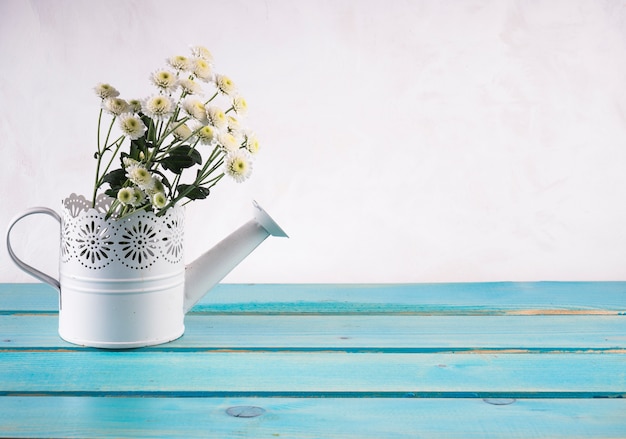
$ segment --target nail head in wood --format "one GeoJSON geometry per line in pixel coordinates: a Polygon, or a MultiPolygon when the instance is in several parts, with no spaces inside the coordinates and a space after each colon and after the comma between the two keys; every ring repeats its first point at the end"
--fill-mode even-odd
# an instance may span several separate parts
{"type": "Polygon", "coordinates": [[[254,406],[235,406],[227,409],[226,412],[229,416],[244,418],[250,418],[259,416],[265,413],[265,411],[263,408],[254,406]]]}

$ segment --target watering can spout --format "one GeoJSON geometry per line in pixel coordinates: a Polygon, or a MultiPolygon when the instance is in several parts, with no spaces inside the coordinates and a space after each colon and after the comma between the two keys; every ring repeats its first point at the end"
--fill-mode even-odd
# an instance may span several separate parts
{"type": "Polygon", "coordinates": [[[220,281],[261,243],[269,236],[288,237],[281,227],[254,201],[254,217],[197,259],[186,267],[185,276],[184,313],[188,312],[206,293],[220,281]]]}

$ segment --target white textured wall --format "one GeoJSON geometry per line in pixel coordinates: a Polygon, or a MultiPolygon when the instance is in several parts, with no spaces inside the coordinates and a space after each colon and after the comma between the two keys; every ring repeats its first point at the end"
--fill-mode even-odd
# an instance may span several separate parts
{"type": "MultiPolygon", "coordinates": [[[[264,148],[248,184],[223,183],[207,202],[188,208],[188,259],[193,258],[248,218],[250,199],[257,199],[289,232],[291,240],[269,239],[225,280],[232,282],[402,282],[522,280],[626,280],[626,1],[563,0],[383,1],[376,0],[281,1],[32,1],[0,0],[0,200],[0,223],[5,227],[12,215],[34,204],[59,208],[61,199],[72,191],[88,193],[92,185],[98,100],[91,91],[97,82],[111,82],[126,96],[151,92],[146,76],[172,54],[185,54],[190,43],[205,45],[214,53],[217,70],[234,78],[250,105],[249,123],[257,132],[264,148]]],[[[58,242],[53,221],[45,217],[24,223],[13,237],[23,258],[54,274],[58,242]]],[[[0,282],[32,281],[11,263],[4,248],[0,252],[0,282]]]]}

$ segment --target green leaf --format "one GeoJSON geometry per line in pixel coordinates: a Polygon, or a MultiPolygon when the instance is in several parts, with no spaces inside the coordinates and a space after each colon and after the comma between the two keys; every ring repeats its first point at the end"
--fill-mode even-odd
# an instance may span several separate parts
{"type": "Polygon", "coordinates": [[[173,150],[170,154],[182,155],[186,155],[191,157],[194,161],[198,165],[202,164],[202,158],[200,152],[194,148],[188,145],[181,145],[173,150]]]}
{"type": "Polygon", "coordinates": [[[191,200],[204,199],[209,195],[210,191],[208,188],[200,187],[193,185],[180,184],[178,187],[178,194],[179,196],[186,192],[185,197],[191,200]]]}
{"type": "Polygon", "coordinates": [[[161,177],[161,181],[163,185],[167,188],[170,193],[172,192],[172,188],[171,184],[165,175],[160,171],[156,169],[155,168],[152,172],[155,174],[159,175],[161,177]]]}
{"type": "Polygon", "coordinates": [[[183,169],[191,167],[195,164],[194,160],[191,157],[183,155],[171,155],[159,161],[163,167],[163,168],[171,171],[176,174],[180,174],[183,169]]]}
{"type": "Polygon", "coordinates": [[[156,128],[154,123],[152,119],[146,115],[140,112],[140,116],[145,125],[148,129],[144,137],[151,142],[156,142],[156,128]]]}
{"type": "Polygon", "coordinates": [[[180,174],[183,169],[193,167],[191,166],[202,163],[202,158],[199,152],[187,145],[181,145],[171,150],[167,156],[159,161],[164,168],[173,172],[176,174],[180,174]]]}
{"type": "Polygon", "coordinates": [[[112,189],[116,191],[122,188],[127,179],[125,169],[117,169],[106,174],[103,178],[103,182],[108,183],[112,189]]]}
{"type": "Polygon", "coordinates": [[[146,145],[145,136],[135,140],[131,140],[129,155],[132,159],[137,160],[139,160],[140,154],[140,152],[147,150],[146,145]]]}
{"type": "Polygon", "coordinates": [[[104,192],[104,193],[109,196],[116,199],[118,191],[119,190],[109,189],[104,192]]]}

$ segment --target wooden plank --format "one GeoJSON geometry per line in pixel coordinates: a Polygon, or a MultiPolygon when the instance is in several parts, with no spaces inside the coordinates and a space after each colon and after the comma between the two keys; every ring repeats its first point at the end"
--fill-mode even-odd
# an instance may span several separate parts
{"type": "Polygon", "coordinates": [[[328,437],[365,439],[396,438],[463,438],[468,439],[531,438],[621,438],[626,431],[626,400],[562,400],[540,399],[518,400],[506,405],[493,405],[478,399],[363,399],[235,398],[102,398],[80,397],[0,397],[0,435],[14,437],[200,437],[225,439],[249,437],[257,439],[270,438],[291,438],[295,439],[328,437]],[[256,417],[247,418],[228,416],[227,409],[242,406],[263,408],[264,413],[256,417]]]}
{"type": "MultiPolygon", "coordinates": [[[[390,352],[399,351],[416,352],[472,350],[511,350],[548,353],[552,352],[611,351],[626,349],[626,316],[399,316],[317,315],[295,316],[285,315],[271,316],[249,315],[199,315],[186,316],[186,334],[180,339],[164,345],[148,348],[154,350],[181,350],[195,348],[266,350],[333,349],[347,351],[368,351],[390,352]]],[[[56,348],[80,350],[82,348],[65,342],[57,336],[58,316],[54,314],[38,314],[16,315],[0,315],[0,350],[56,348]]]]}
{"type": "Polygon", "coordinates": [[[284,352],[224,351],[157,352],[145,351],[117,352],[90,350],[81,352],[33,351],[4,353],[0,362],[0,394],[89,394],[118,395],[124,392],[140,395],[199,396],[243,395],[254,396],[335,396],[339,394],[369,396],[387,396],[413,394],[421,397],[450,396],[492,396],[527,397],[544,396],[591,397],[626,396],[626,354],[572,354],[442,353],[409,354],[401,353],[284,352]]]}
{"type": "MultiPolygon", "coordinates": [[[[613,315],[626,314],[626,282],[542,282],[526,283],[503,282],[497,283],[415,284],[364,285],[350,284],[257,284],[253,285],[231,284],[219,284],[193,308],[193,313],[230,314],[342,314],[355,313],[384,314],[448,315],[557,314],[567,313],[578,314],[604,314],[613,315]]],[[[27,312],[55,312],[58,308],[58,294],[51,287],[41,284],[0,284],[0,308],[4,313],[27,312]]]]}
{"type": "Polygon", "coordinates": [[[303,284],[255,285],[251,286],[233,285],[217,288],[200,301],[193,311],[211,313],[326,313],[364,313],[375,314],[382,313],[428,315],[490,315],[547,312],[551,314],[569,312],[587,312],[609,314],[626,314],[626,282],[541,282],[529,283],[495,282],[491,283],[388,284],[334,284],[315,285],[303,284]]]}

